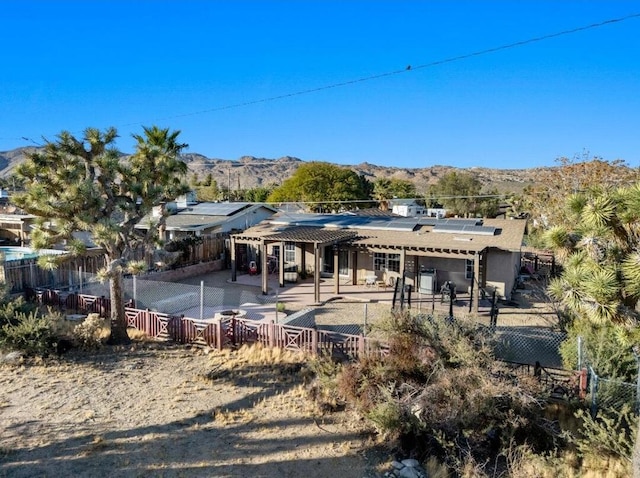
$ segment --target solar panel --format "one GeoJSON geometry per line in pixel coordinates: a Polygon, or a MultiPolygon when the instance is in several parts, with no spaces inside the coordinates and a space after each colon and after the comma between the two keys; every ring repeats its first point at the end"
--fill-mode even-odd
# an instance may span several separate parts
{"type": "Polygon", "coordinates": [[[468,225],[440,224],[433,227],[433,232],[450,233],[468,234],[477,235],[495,235],[496,231],[496,227],[468,225]]]}
{"type": "Polygon", "coordinates": [[[206,203],[200,203],[192,206],[185,210],[181,211],[182,214],[191,214],[215,216],[229,216],[243,209],[249,205],[249,203],[212,203],[208,202],[206,203]]]}
{"type": "Polygon", "coordinates": [[[418,219],[414,218],[375,216],[360,216],[348,214],[322,214],[288,213],[272,219],[273,223],[305,226],[326,227],[336,227],[360,229],[378,229],[406,231],[410,231],[414,229],[418,223],[418,219]]]}

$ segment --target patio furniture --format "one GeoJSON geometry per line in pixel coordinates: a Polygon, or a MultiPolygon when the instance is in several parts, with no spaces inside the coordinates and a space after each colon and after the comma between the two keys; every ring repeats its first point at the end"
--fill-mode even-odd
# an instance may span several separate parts
{"type": "Polygon", "coordinates": [[[365,276],[365,284],[364,282],[365,287],[370,288],[375,286],[377,282],[377,277],[374,273],[373,275],[369,275],[365,276]]]}

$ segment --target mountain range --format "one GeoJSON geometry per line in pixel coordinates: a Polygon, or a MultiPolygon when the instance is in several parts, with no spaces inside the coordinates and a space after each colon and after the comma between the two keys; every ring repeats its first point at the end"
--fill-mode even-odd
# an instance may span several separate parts
{"type": "MultiPolygon", "coordinates": [[[[195,174],[202,180],[209,172],[220,187],[227,186],[234,190],[247,189],[278,184],[289,178],[304,161],[298,158],[286,156],[276,159],[261,158],[246,156],[233,160],[210,158],[197,153],[186,153],[181,156],[189,168],[189,177],[195,174]]],[[[426,192],[428,186],[437,182],[442,176],[451,171],[461,171],[474,174],[483,185],[485,190],[496,189],[501,192],[519,192],[526,186],[534,183],[542,170],[552,170],[554,167],[521,169],[457,168],[441,165],[433,165],[420,168],[402,168],[387,166],[380,166],[364,162],[356,165],[340,165],[349,168],[362,175],[371,181],[381,178],[395,178],[413,181],[419,194],[426,192]]],[[[25,159],[24,155],[35,148],[26,147],[0,153],[0,178],[5,178],[11,175],[15,166],[25,159]]]]}

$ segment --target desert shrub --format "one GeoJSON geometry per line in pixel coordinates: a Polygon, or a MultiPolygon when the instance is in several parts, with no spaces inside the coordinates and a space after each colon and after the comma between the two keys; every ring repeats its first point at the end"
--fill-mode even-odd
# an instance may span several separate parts
{"type": "Polygon", "coordinates": [[[569,435],[569,441],[574,444],[581,456],[607,456],[631,461],[633,452],[637,417],[629,404],[625,404],[619,409],[613,409],[601,408],[596,416],[592,417],[588,411],[582,409],[576,410],[576,417],[582,422],[578,433],[569,435]]]}
{"type": "Polygon", "coordinates": [[[98,314],[90,314],[83,322],[75,326],[73,330],[73,336],[78,345],[82,348],[87,349],[96,349],[102,346],[103,323],[98,314]]]}
{"type": "Polygon", "coordinates": [[[456,471],[476,469],[476,464],[498,459],[505,443],[526,441],[536,449],[545,449],[560,440],[539,420],[544,394],[536,380],[520,381],[492,357],[489,337],[471,323],[399,313],[393,315],[381,327],[388,337],[389,353],[385,358],[369,356],[340,368],[335,379],[336,389],[343,399],[371,421],[379,432],[392,439],[405,454],[436,456],[456,471]]]}
{"type": "MultiPolygon", "coordinates": [[[[0,301],[0,326],[3,326],[7,324],[17,324],[19,321],[18,317],[23,314],[29,315],[37,309],[33,304],[26,302],[24,298],[21,296],[11,300],[4,299],[0,301]]],[[[0,283],[0,289],[3,287],[0,283]]]]}
{"type": "Polygon", "coordinates": [[[333,361],[329,358],[324,356],[316,356],[309,359],[305,365],[312,378],[309,384],[308,389],[310,397],[314,400],[321,410],[326,411],[334,411],[340,408],[344,405],[344,399],[338,391],[336,377],[340,375],[342,368],[341,364],[333,361]]]}
{"type": "Polygon", "coordinates": [[[46,356],[55,349],[56,339],[53,333],[49,317],[39,315],[34,311],[28,314],[17,312],[11,320],[7,321],[0,329],[0,347],[5,349],[18,350],[23,352],[27,355],[35,355],[46,356]]]}

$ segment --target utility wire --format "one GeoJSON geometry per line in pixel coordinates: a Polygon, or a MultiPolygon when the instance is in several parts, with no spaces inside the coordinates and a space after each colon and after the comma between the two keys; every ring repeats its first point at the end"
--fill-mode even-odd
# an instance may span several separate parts
{"type": "MultiPolygon", "coordinates": [[[[391,71],[368,76],[346,81],[298,91],[244,102],[231,104],[213,108],[161,118],[156,121],[185,117],[232,109],[289,98],[361,83],[401,74],[411,73],[415,70],[429,68],[466,59],[522,46],[580,32],[605,26],[610,24],[619,23],[632,18],[640,18],[640,13],[634,13],[619,18],[611,19],[591,24],[512,43],[448,58],[414,66],[410,65],[398,70],[391,71]]],[[[122,126],[138,125],[143,123],[130,123],[122,126]]]]}
{"type": "MultiPolygon", "coordinates": [[[[410,73],[420,69],[430,68],[441,65],[497,52],[551,39],[613,24],[640,17],[640,13],[633,13],[628,15],[562,31],[486,49],[414,66],[410,65],[398,70],[391,71],[350,80],[269,97],[221,106],[188,113],[180,114],[159,118],[153,121],[161,121],[198,115],[270,102],[318,92],[347,86],[402,74],[410,73]]],[[[123,127],[143,124],[143,122],[122,124],[123,127]]],[[[22,137],[23,140],[39,144],[30,138],[22,137]]]]}

